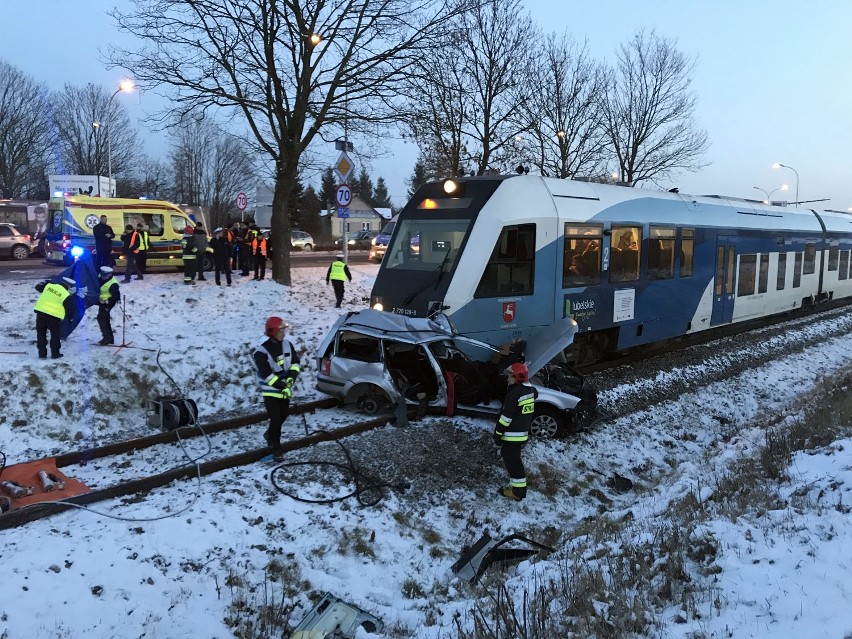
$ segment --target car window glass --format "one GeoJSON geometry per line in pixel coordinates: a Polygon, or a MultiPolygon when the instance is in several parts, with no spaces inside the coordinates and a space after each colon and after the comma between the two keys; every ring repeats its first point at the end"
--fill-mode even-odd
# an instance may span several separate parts
{"type": "Polygon", "coordinates": [[[338,337],[337,356],[345,358],[371,362],[376,362],[380,361],[380,345],[378,339],[352,331],[341,331],[338,337]]]}
{"type": "Polygon", "coordinates": [[[10,237],[13,234],[11,228],[10,228],[6,226],[0,226],[0,236],[6,237],[10,237]]]}

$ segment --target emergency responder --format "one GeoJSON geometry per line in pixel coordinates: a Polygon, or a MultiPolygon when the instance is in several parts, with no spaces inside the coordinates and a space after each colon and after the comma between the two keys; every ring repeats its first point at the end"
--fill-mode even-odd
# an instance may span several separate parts
{"type": "Polygon", "coordinates": [[[219,227],[214,230],[214,235],[209,244],[213,252],[213,258],[215,273],[215,281],[217,285],[221,285],[221,273],[224,272],[228,286],[232,286],[231,271],[231,256],[232,246],[229,240],[230,232],[219,227]]]}
{"type": "Polygon", "coordinates": [[[345,263],[342,255],[337,255],[327,271],[326,278],[327,285],[331,281],[336,297],[336,303],[335,308],[340,308],[343,299],[344,291],[344,282],[352,279],[350,271],[345,263]]]}
{"type": "Polygon", "coordinates": [[[62,320],[73,316],[76,308],[76,303],[70,289],[75,288],[75,280],[63,276],[61,283],[54,283],[47,281],[39,283],[35,288],[41,293],[35,305],[38,357],[44,360],[47,356],[47,332],[50,331],[50,347],[52,359],[62,358],[60,351],[61,329],[62,320]]]}
{"type": "Polygon", "coordinates": [[[138,223],[136,229],[139,236],[139,249],[136,260],[137,268],[140,273],[140,280],[146,272],[147,266],[147,251],[150,245],[149,234],[142,223],[138,223]]]}
{"type": "Polygon", "coordinates": [[[238,251],[238,263],[241,275],[246,276],[250,274],[251,264],[250,244],[252,236],[248,225],[244,223],[240,223],[240,225],[236,232],[235,244],[238,251]]]}
{"type": "Polygon", "coordinates": [[[114,276],[113,269],[107,266],[102,266],[99,270],[99,281],[100,285],[99,296],[99,306],[97,319],[102,335],[99,345],[110,345],[114,344],[114,334],[111,326],[110,315],[111,309],[117,304],[120,299],[119,283],[114,276]]]}
{"type": "Polygon", "coordinates": [[[263,233],[258,230],[254,230],[251,242],[251,253],[254,266],[254,280],[264,280],[265,274],[267,255],[267,241],[263,233]]]}
{"type": "Polygon", "coordinates": [[[195,229],[191,226],[187,225],[185,228],[183,237],[181,241],[182,253],[182,258],[184,266],[184,278],[183,280],[185,285],[195,285],[196,266],[198,249],[195,244],[194,237],[194,233],[195,229]]]}
{"type": "Polygon", "coordinates": [[[207,281],[204,276],[205,256],[207,251],[208,241],[207,235],[201,221],[195,223],[195,229],[193,235],[193,240],[197,249],[196,256],[196,272],[198,281],[207,281]]]}
{"type": "Polygon", "coordinates": [[[260,382],[261,392],[269,418],[269,426],[263,436],[268,446],[280,449],[281,426],[289,414],[289,400],[292,394],[292,388],[300,372],[300,358],[292,343],[285,338],[287,325],[281,317],[271,316],[266,320],[265,329],[266,340],[258,346],[253,355],[254,362],[260,382]]]}
{"type": "Polygon", "coordinates": [[[499,449],[510,479],[510,485],[498,490],[500,495],[519,502],[526,497],[527,487],[526,477],[521,455],[522,449],[528,440],[530,424],[535,410],[535,401],[539,393],[529,382],[529,374],[527,366],[522,363],[514,363],[506,369],[508,388],[493,436],[494,443],[499,449]]]}
{"type": "Polygon", "coordinates": [[[139,251],[140,241],[139,233],[135,230],[133,226],[128,224],[125,229],[125,233],[122,235],[123,247],[123,251],[126,261],[125,272],[123,282],[127,283],[131,281],[131,275],[135,272],[137,276],[137,280],[143,279],[143,276],[139,269],[137,262],[137,256],[139,251]]]}
{"type": "Polygon", "coordinates": [[[241,225],[240,221],[235,221],[227,231],[229,234],[229,241],[232,245],[231,272],[236,272],[238,268],[239,238],[239,232],[241,225]]]}
{"type": "Polygon", "coordinates": [[[92,230],[95,242],[96,266],[113,266],[112,251],[112,241],[115,236],[113,229],[107,222],[108,218],[106,215],[101,215],[99,223],[94,226],[92,230]]]}

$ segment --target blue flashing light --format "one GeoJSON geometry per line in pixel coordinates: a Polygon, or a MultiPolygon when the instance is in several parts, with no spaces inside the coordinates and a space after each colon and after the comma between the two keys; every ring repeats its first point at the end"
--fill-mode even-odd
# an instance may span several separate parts
{"type": "Polygon", "coordinates": [[[71,250],[70,251],[71,255],[76,259],[83,255],[84,251],[83,247],[77,246],[72,246],[71,250]]]}

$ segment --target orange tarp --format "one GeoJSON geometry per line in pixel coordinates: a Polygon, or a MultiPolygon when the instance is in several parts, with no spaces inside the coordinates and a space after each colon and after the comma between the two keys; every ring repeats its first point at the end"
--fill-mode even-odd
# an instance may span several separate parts
{"type": "Polygon", "coordinates": [[[32,495],[15,499],[4,490],[0,489],[0,493],[10,499],[13,509],[35,503],[58,500],[90,492],[90,488],[78,481],[68,477],[58,470],[54,458],[48,458],[40,460],[8,466],[0,473],[0,481],[12,481],[24,487],[29,487],[34,491],[32,495]],[[44,491],[38,474],[42,470],[64,482],[65,486],[63,490],[44,491]]]}

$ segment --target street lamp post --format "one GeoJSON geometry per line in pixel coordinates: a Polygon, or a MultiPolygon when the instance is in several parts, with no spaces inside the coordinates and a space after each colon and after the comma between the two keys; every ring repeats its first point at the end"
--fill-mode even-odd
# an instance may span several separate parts
{"type": "Polygon", "coordinates": [[[797,172],[793,167],[783,164],[779,162],[774,163],[772,168],[776,169],[779,168],[786,168],[792,170],[796,176],[796,202],[795,204],[798,209],[799,201],[799,176],[797,172]]]}
{"type": "Polygon", "coordinates": [[[753,188],[762,192],[766,195],[765,204],[769,205],[771,202],[771,197],[774,192],[779,191],[785,191],[788,189],[788,185],[784,184],[779,187],[768,192],[766,190],[759,187],[755,186],[753,188]]]}
{"type": "MultiPolygon", "coordinates": [[[[111,96],[107,104],[107,112],[106,125],[107,133],[108,155],[108,183],[109,197],[114,197],[114,190],[112,186],[111,149],[111,128],[110,124],[111,114],[111,108],[112,102],[116,95],[121,92],[130,92],[135,88],[135,84],[132,80],[126,79],[120,82],[118,88],[111,96]]],[[[97,179],[100,183],[100,178],[97,179]]]]}

